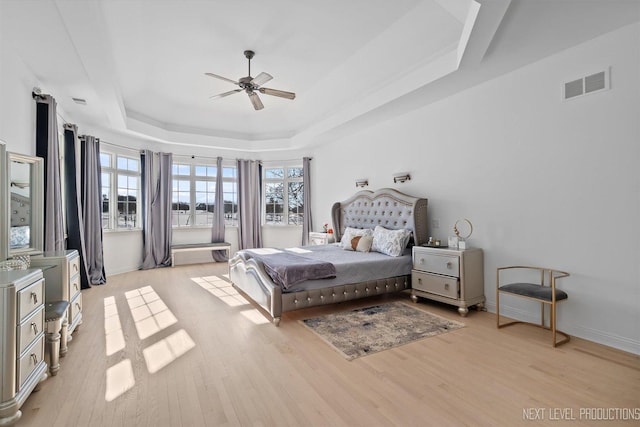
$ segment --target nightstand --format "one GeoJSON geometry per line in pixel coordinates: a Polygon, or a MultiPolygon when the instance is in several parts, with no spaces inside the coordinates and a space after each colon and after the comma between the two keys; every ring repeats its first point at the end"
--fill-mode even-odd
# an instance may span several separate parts
{"type": "Polygon", "coordinates": [[[476,248],[472,248],[464,250],[433,248],[418,246],[413,246],[413,255],[412,284],[411,298],[415,302],[421,297],[457,306],[460,315],[464,317],[468,314],[468,308],[475,305],[479,309],[483,309],[485,300],[484,291],[483,250],[476,248]]]}
{"type": "Polygon", "coordinates": [[[324,245],[329,244],[334,242],[335,240],[333,233],[317,232],[309,232],[309,245],[324,245]]]}

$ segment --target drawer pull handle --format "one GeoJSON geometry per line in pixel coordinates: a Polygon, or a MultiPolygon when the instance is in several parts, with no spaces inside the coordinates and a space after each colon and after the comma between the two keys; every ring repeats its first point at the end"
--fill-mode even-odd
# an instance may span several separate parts
{"type": "Polygon", "coordinates": [[[35,292],[31,292],[30,295],[33,300],[34,304],[37,304],[38,302],[37,293],[35,292]]]}
{"type": "Polygon", "coordinates": [[[34,332],[34,334],[38,334],[38,330],[37,325],[34,321],[33,323],[32,321],[31,326],[34,332]]]}
{"type": "Polygon", "coordinates": [[[79,303],[77,301],[75,304],[79,311],[81,308],[81,307],[79,303]]]}
{"type": "Polygon", "coordinates": [[[420,264],[424,264],[425,262],[424,258],[420,258],[420,264]]]}
{"type": "Polygon", "coordinates": [[[78,290],[78,284],[74,282],[74,285],[73,283],[75,290],[78,290]]]}
{"type": "Polygon", "coordinates": [[[448,269],[451,269],[453,265],[452,262],[447,262],[446,266],[447,266],[448,269]]]}
{"type": "Polygon", "coordinates": [[[30,356],[34,364],[34,365],[38,363],[38,359],[36,354],[32,352],[30,356]]]}
{"type": "Polygon", "coordinates": [[[421,284],[422,284],[421,278],[418,278],[418,283],[421,284]]]}
{"type": "Polygon", "coordinates": [[[449,290],[449,284],[445,284],[444,288],[446,289],[444,290],[449,290]]]}
{"type": "Polygon", "coordinates": [[[78,265],[77,264],[73,264],[73,268],[75,272],[76,271],[77,273],[78,269],[78,265]]]}

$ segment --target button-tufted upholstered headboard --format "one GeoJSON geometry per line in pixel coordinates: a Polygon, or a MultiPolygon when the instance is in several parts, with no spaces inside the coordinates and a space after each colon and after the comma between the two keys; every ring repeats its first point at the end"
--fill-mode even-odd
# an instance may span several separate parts
{"type": "Polygon", "coordinates": [[[419,245],[427,242],[427,199],[412,197],[392,189],[384,188],[374,192],[367,190],[361,191],[345,201],[335,203],[332,208],[332,219],[336,236],[336,242],[340,240],[346,227],[361,228],[374,228],[379,225],[389,229],[408,229],[412,231],[414,244],[419,245]]]}

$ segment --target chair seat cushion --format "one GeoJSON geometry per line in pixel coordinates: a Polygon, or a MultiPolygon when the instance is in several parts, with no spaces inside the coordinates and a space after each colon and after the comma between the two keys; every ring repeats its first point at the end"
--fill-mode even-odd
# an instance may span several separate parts
{"type": "MultiPolygon", "coordinates": [[[[546,301],[552,301],[552,289],[548,286],[542,286],[537,284],[527,283],[512,283],[499,287],[500,291],[533,298],[546,301]]],[[[556,288],[555,293],[556,301],[567,299],[568,297],[567,293],[556,288]]]]}
{"type": "Polygon", "coordinates": [[[57,301],[45,304],[45,321],[47,322],[57,320],[63,317],[69,305],[69,301],[57,301]]]}

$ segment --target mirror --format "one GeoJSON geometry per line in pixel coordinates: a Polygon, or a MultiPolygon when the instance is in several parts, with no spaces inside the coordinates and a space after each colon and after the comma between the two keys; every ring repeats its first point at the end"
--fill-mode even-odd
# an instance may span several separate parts
{"type": "Polygon", "coordinates": [[[13,256],[25,254],[37,254],[43,251],[43,200],[44,176],[43,159],[9,152],[7,156],[7,182],[9,201],[9,213],[8,220],[9,224],[8,255],[13,256]]]}

